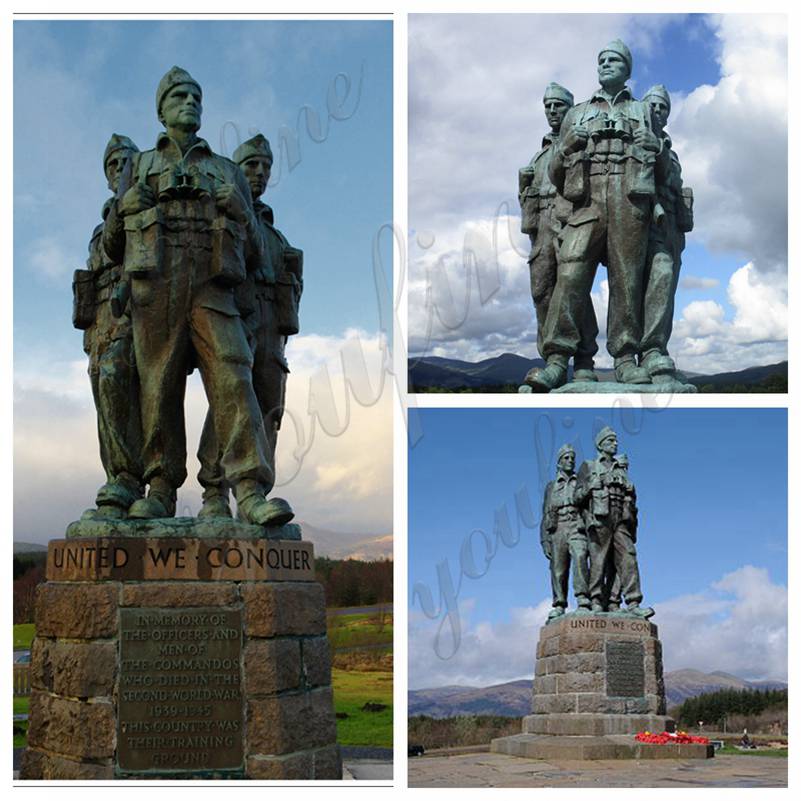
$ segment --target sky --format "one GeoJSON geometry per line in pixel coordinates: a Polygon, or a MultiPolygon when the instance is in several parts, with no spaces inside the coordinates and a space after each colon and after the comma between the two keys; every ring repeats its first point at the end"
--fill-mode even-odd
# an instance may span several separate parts
{"type": "MultiPolygon", "coordinates": [[[[623,38],[633,53],[632,91],[639,97],[654,83],[664,83],[672,97],[672,109],[667,128],[682,165],[684,183],[695,191],[695,231],[688,233],[676,303],[670,351],[681,370],[709,374],[774,363],[787,359],[787,19],[782,15],[411,15],[409,21],[409,353],[478,361],[508,352],[536,358],[536,325],[527,272],[528,236],[521,235],[516,174],[536,152],[547,129],[542,106],[543,89],[553,79],[570,89],[580,103],[597,87],[596,54],[610,39],[623,38]]],[[[605,340],[608,287],[603,267],[599,268],[592,294],[600,328],[598,366],[612,366],[605,340]]]]}
{"type": "MultiPolygon", "coordinates": [[[[174,63],[186,68],[203,87],[203,118],[200,133],[216,152],[229,156],[240,142],[260,132],[270,140],[275,157],[271,182],[263,199],[274,207],[276,223],[292,244],[304,250],[304,292],[301,304],[301,334],[289,340],[288,406],[278,448],[278,487],[304,521],[329,529],[379,536],[392,532],[391,391],[386,369],[390,326],[380,313],[391,291],[391,253],[388,237],[379,233],[392,219],[392,25],[382,21],[17,21],[14,25],[14,255],[15,540],[44,542],[63,533],[65,526],[91,504],[103,479],[81,333],[71,326],[72,270],[84,266],[89,238],[109,194],[102,168],[103,151],[112,131],[130,136],[142,151],[153,146],[160,129],[154,98],[159,79],[174,63]],[[41,503],[42,486],[47,486],[48,504],[41,503]]],[[[194,452],[207,405],[197,374],[187,389],[188,450],[194,452]]],[[[179,493],[179,512],[196,513],[200,503],[194,455],[188,462],[190,478],[179,493]]]]}
{"type": "Polygon", "coordinates": [[[594,435],[606,424],[618,432],[619,452],[628,454],[639,507],[638,558],[645,604],[655,607],[666,671],[685,668],[729,672],[745,679],[787,680],[787,414],[785,409],[421,409],[419,415],[422,435],[409,453],[409,688],[414,689],[460,684],[480,687],[532,676],[537,638],[551,605],[549,568],[538,541],[544,485],[554,477],[557,448],[567,441],[575,446],[577,467],[595,454],[594,435]],[[508,517],[509,526],[495,525],[508,517]]]}

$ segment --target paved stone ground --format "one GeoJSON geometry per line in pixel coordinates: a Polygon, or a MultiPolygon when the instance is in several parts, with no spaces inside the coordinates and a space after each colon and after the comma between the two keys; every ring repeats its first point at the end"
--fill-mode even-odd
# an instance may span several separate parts
{"type": "Polygon", "coordinates": [[[759,756],[719,756],[706,760],[621,760],[545,762],[486,752],[446,756],[427,756],[409,759],[409,787],[727,787],[736,788],[787,787],[787,758],[759,756]]]}
{"type": "Polygon", "coordinates": [[[393,765],[391,761],[367,760],[346,760],[343,764],[343,780],[352,780],[362,781],[393,780],[393,765]]]}

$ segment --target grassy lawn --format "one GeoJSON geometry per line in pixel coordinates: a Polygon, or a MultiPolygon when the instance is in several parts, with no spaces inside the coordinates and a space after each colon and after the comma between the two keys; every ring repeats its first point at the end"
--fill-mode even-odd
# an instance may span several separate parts
{"type": "Polygon", "coordinates": [[[29,649],[35,634],[35,625],[31,623],[27,624],[18,624],[13,626],[13,649],[29,649]]]}
{"type": "Polygon", "coordinates": [[[350,745],[392,747],[392,701],[393,677],[391,672],[348,672],[334,669],[332,673],[335,713],[346,713],[348,718],[337,718],[337,740],[340,745],[350,745]],[[362,707],[368,702],[385,704],[387,708],[379,712],[362,711],[362,707]]]}
{"type": "Polygon", "coordinates": [[[380,615],[375,614],[333,615],[328,616],[328,633],[329,641],[334,649],[358,647],[363,645],[384,644],[392,644],[393,638],[393,619],[391,613],[384,613],[382,622],[380,615]]]}
{"type": "MultiPolygon", "coordinates": [[[[13,727],[19,731],[15,731],[13,738],[13,748],[27,747],[27,733],[28,721],[15,721],[13,727]]],[[[13,699],[13,714],[27,714],[29,711],[29,697],[15,696],[13,699]]]]}
{"type": "Polygon", "coordinates": [[[775,748],[769,749],[743,750],[727,745],[716,752],[716,755],[753,756],[779,757],[788,758],[788,748],[775,748]]]}

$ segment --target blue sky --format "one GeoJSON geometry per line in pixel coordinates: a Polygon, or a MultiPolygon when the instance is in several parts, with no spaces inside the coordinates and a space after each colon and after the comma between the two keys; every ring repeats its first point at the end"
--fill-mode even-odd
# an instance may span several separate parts
{"type": "MultiPolygon", "coordinates": [[[[447,560],[454,585],[458,585],[463,548],[471,533],[480,528],[492,538],[495,511],[506,505],[515,532],[515,492],[530,499],[537,527],[521,527],[520,541],[512,547],[501,543],[481,578],[462,577],[460,595],[465,633],[507,628],[524,609],[527,629],[534,639],[550,604],[549,568],[538,543],[543,485],[554,476],[555,452],[566,441],[577,449],[577,463],[594,456],[594,432],[610,424],[619,434],[620,452],[630,455],[630,475],[637,489],[640,520],[638,551],[645,601],[658,610],[654,622],[665,628],[667,669],[682,667],[730,671],[739,675],[755,669],[745,654],[738,664],[736,654],[689,651],[697,664],[684,664],[670,636],[689,609],[709,616],[691,623],[696,629],[737,619],[738,612],[772,587],[787,587],[787,433],[786,410],[762,409],[633,410],[583,409],[522,410],[502,409],[420,410],[422,437],[409,454],[409,598],[417,583],[429,586],[436,603],[439,584],[437,567],[447,560]],[[742,576],[743,597],[733,597],[729,575],[742,576]]],[[[462,658],[430,661],[435,623],[425,619],[419,601],[411,604],[410,686],[433,686],[421,664],[444,685],[464,678],[462,658]]],[[[479,685],[488,677],[509,680],[517,677],[516,638],[508,638],[502,654],[484,653],[487,665],[471,683],[479,685]]],[[[786,626],[786,611],[778,589],[763,620],[764,630],[776,635],[771,623],[786,626]]],[[[483,538],[473,533],[470,549],[476,565],[483,566],[483,538]]],[[[766,658],[766,670],[781,679],[781,654],[773,664],[766,658]]]]}
{"type": "MultiPolygon", "coordinates": [[[[436,355],[475,361],[508,352],[536,357],[536,329],[527,268],[528,238],[519,233],[516,172],[539,148],[546,126],[541,101],[544,88],[552,79],[570,88],[579,103],[597,88],[597,52],[612,38],[623,38],[633,53],[632,91],[639,97],[654,83],[663,83],[672,95],[672,113],[667,127],[683,167],[684,182],[695,192],[695,229],[687,238],[675,310],[671,351],[682,369],[695,373],[723,372],[787,359],[787,22],[782,15],[615,14],[410,16],[410,100],[409,185],[410,259],[409,350],[412,355],[436,355]],[[495,292],[482,298],[476,280],[468,285],[464,251],[473,251],[478,268],[498,280],[495,292]],[[438,311],[443,319],[465,316],[464,323],[452,329],[439,322],[438,311]]],[[[604,338],[607,305],[606,270],[600,267],[592,293],[601,328],[599,364],[610,366],[604,338]]]]}
{"type": "MultiPolygon", "coordinates": [[[[142,150],[152,147],[161,128],[156,116],[155,93],[160,78],[175,63],[187,69],[203,87],[203,117],[200,133],[216,152],[230,156],[239,142],[261,131],[271,142],[275,158],[271,183],[263,199],[274,207],[277,227],[305,254],[300,336],[290,339],[287,424],[279,442],[279,486],[307,523],[345,531],[384,534],[391,532],[391,394],[378,388],[368,404],[347,399],[342,353],[355,348],[374,387],[380,387],[386,347],[373,271],[373,242],[380,227],[392,221],[392,23],[385,21],[181,21],[19,21],[14,24],[14,207],[15,527],[17,538],[47,541],[89,505],[102,479],[82,334],[71,326],[72,270],[84,266],[89,238],[109,194],[102,169],[102,154],[112,131],[130,136],[142,150]],[[346,418],[337,436],[326,434],[310,409],[310,381],[321,379],[333,386],[321,415],[346,418]],[[53,486],[49,505],[39,503],[42,480],[53,486]],[[364,442],[387,442],[387,448],[369,450],[364,442]],[[59,438],[48,437],[54,419],[59,422],[59,438]]],[[[187,389],[188,449],[193,453],[207,405],[196,374],[187,389]]],[[[199,489],[191,476],[179,497],[179,508],[198,509],[199,489]]],[[[379,251],[391,282],[391,250],[386,236],[379,251]]],[[[190,454],[190,477],[198,468],[190,454]]]]}

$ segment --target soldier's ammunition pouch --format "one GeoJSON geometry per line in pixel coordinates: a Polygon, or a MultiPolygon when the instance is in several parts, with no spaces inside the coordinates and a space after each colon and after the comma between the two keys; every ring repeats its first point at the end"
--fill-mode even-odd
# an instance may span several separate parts
{"type": "Polygon", "coordinates": [[[654,197],[656,193],[655,170],[655,154],[640,148],[633,148],[633,157],[629,161],[629,173],[627,170],[627,178],[629,179],[628,196],[633,199],[646,197],[650,198],[654,197]]]}
{"type": "Polygon", "coordinates": [[[221,215],[213,220],[210,227],[212,236],[212,255],[210,269],[210,278],[225,286],[233,286],[241,283],[246,279],[244,248],[245,244],[245,233],[242,225],[229,217],[221,215]]]}
{"type": "Polygon", "coordinates": [[[535,234],[539,225],[540,203],[540,199],[538,195],[525,193],[521,198],[521,232],[525,234],[535,234]]]}
{"type": "Polygon", "coordinates": [[[609,494],[608,489],[601,489],[592,492],[591,505],[591,513],[597,517],[607,517],[610,511],[609,494]]]}
{"type": "MultiPolygon", "coordinates": [[[[285,268],[276,281],[275,290],[275,308],[277,328],[279,333],[286,336],[290,336],[299,333],[299,303],[302,289],[302,285],[297,276],[298,268],[298,254],[302,265],[302,252],[289,247],[285,252],[285,268]]],[[[302,273],[302,266],[299,271],[302,273]]]]}
{"type": "Polygon", "coordinates": [[[95,298],[94,275],[91,270],[83,269],[74,270],[72,286],[73,292],[73,313],[72,317],[73,325],[76,329],[86,330],[95,322],[95,298]]]}
{"type": "Polygon", "coordinates": [[[161,271],[164,245],[163,218],[161,210],[157,205],[124,218],[125,238],[125,248],[124,263],[126,275],[137,278],[149,278],[161,271]]]}
{"type": "Polygon", "coordinates": [[[588,183],[586,174],[589,163],[585,160],[583,152],[578,152],[570,155],[565,158],[565,177],[563,190],[562,194],[566,200],[572,203],[580,203],[586,195],[588,183]]]}
{"type": "Polygon", "coordinates": [[[680,200],[676,205],[676,222],[678,230],[683,233],[687,233],[693,230],[694,223],[693,212],[693,190],[689,187],[683,187],[681,191],[681,196],[680,200]]]}

